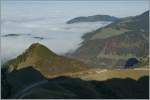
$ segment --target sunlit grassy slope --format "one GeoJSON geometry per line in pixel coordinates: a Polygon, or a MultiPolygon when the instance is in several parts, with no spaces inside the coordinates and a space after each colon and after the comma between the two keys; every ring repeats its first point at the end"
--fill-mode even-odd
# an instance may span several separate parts
{"type": "Polygon", "coordinates": [[[130,31],[127,29],[123,29],[122,27],[122,29],[108,28],[103,28],[105,29],[101,29],[101,31],[97,32],[91,39],[91,40],[98,39],[102,39],[107,38],[112,36],[121,35],[119,34],[124,34],[124,32],[130,31]]]}
{"type": "Polygon", "coordinates": [[[127,78],[131,78],[136,80],[143,76],[149,76],[149,68],[147,67],[145,67],[143,68],[127,69],[91,69],[87,71],[84,71],[73,74],[70,74],[71,76],[76,77],[80,77],[81,79],[88,80],[105,80],[115,78],[124,78],[122,79],[127,78]]]}
{"type": "Polygon", "coordinates": [[[23,68],[29,67],[31,66],[42,73],[43,75],[47,77],[53,75],[58,75],[64,73],[81,71],[87,69],[87,65],[79,61],[72,59],[67,58],[62,56],[57,55],[48,49],[48,48],[41,44],[37,43],[33,44],[22,54],[16,58],[12,60],[11,60],[4,65],[7,66],[10,72],[15,70],[19,70],[23,68]]]}

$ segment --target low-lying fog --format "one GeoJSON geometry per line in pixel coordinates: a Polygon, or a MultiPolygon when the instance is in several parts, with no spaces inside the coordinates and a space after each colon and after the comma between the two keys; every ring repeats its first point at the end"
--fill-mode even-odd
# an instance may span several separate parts
{"type": "MultiPolygon", "coordinates": [[[[58,54],[64,54],[68,52],[73,51],[80,46],[81,41],[82,43],[82,39],[81,37],[87,32],[89,32],[101,27],[102,27],[112,22],[94,22],[82,23],[70,24],[66,24],[67,21],[75,17],[82,16],[94,15],[99,14],[115,15],[118,17],[123,17],[125,12],[121,12],[119,13],[123,13],[119,15],[117,11],[115,11],[119,9],[115,6],[114,2],[107,5],[107,3],[103,1],[87,2],[89,1],[83,2],[72,2],[74,1],[69,2],[61,1],[63,2],[57,1],[23,1],[3,1],[1,6],[2,10],[1,37],[1,57],[2,63],[19,55],[33,43],[38,42],[43,44],[49,48],[51,50],[58,54]],[[114,6],[114,10],[111,10],[113,7],[114,6]],[[104,7],[106,8],[104,11],[104,7]],[[107,6],[112,6],[110,7],[107,6]],[[114,12],[112,13],[109,12],[114,12]]],[[[126,15],[126,16],[131,15],[134,13],[133,12],[137,14],[142,13],[137,10],[132,11],[131,9],[126,15]]],[[[122,4],[123,6],[123,3],[119,3],[117,4],[122,4]]],[[[123,11],[127,10],[125,9],[123,8],[123,11]]],[[[144,7],[142,10],[145,11],[144,7]]],[[[132,8],[132,4],[131,7],[129,8],[132,8]]],[[[139,4],[138,7],[140,7],[139,4]]]]}
{"type": "Polygon", "coordinates": [[[88,23],[76,24],[68,25],[64,23],[58,22],[58,24],[52,23],[53,24],[45,23],[39,23],[39,26],[33,22],[34,23],[29,23],[23,22],[25,23],[19,24],[19,23],[12,27],[17,27],[22,30],[28,29],[27,27],[30,26],[30,29],[31,30],[28,30],[27,35],[26,33],[22,33],[16,30],[14,30],[16,34],[13,33],[5,35],[2,35],[1,41],[2,59],[3,60],[12,58],[20,54],[26,49],[33,43],[38,42],[43,44],[53,51],[58,54],[64,54],[64,53],[72,51],[76,49],[82,41],[81,36],[86,32],[88,32],[98,28],[105,25],[109,23],[110,22],[106,22],[88,23]],[[22,24],[26,24],[26,26],[22,26],[22,24]],[[32,24],[35,27],[31,27],[32,24]],[[14,34],[14,36],[12,35],[11,34],[14,34]],[[43,25],[46,24],[48,25],[43,25]]]}

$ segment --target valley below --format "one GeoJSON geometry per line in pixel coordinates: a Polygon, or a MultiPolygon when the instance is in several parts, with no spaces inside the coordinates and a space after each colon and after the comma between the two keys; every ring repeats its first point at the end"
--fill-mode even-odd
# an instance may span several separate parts
{"type": "Polygon", "coordinates": [[[68,76],[74,77],[78,77],[84,80],[96,80],[101,81],[110,79],[114,78],[118,78],[122,79],[129,78],[136,80],[138,80],[140,77],[145,76],[149,76],[149,68],[137,68],[133,69],[93,69],[82,72],[75,73],[68,76]]]}

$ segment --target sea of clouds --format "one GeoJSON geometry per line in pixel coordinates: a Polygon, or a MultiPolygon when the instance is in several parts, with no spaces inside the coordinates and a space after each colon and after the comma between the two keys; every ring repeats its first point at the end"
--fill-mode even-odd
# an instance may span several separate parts
{"type": "Polygon", "coordinates": [[[81,42],[83,41],[81,37],[86,33],[97,29],[98,28],[102,27],[110,23],[111,22],[94,22],[80,23],[70,24],[66,24],[67,19],[63,19],[62,17],[58,18],[49,16],[50,17],[44,18],[28,18],[28,17],[21,19],[7,19],[3,20],[2,24],[2,28],[1,41],[2,62],[4,62],[17,56],[23,52],[26,49],[33,43],[38,42],[43,44],[49,48],[49,49],[58,54],[64,54],[68,52],[73,51],[79,47],[81,42]],[[11,36],[10,34],[15,34],[15,36],[11,36]]]}

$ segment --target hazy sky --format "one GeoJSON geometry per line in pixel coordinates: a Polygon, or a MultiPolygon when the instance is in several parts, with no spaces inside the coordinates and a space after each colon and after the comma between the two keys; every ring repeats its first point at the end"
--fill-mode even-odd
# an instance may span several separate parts
{"type": "Polygon", "coordinates": [[[3,1],[1,5],[2,9],[2,17],[9,17],[7,16],[15,17],[17,14],[17,16],[21,14],[29,16],[36,15],[40,16],[40,14],[48,15],[53,14],[62,15],[64,14],[70,16],[88,15],[99,14],[106,14],[115,16],[120,17],[130,16],[139,14],[147,10],[148,10],[148,1],[150,0],[124,0],[118,1],[120,0],[113,1],[115,0],[91,1],[93,0],[89,1],[41,1],[21,1],[17,0],[19,1],[3,1]]]}

